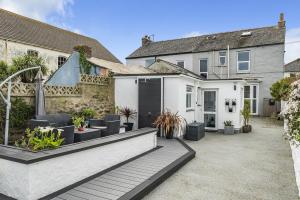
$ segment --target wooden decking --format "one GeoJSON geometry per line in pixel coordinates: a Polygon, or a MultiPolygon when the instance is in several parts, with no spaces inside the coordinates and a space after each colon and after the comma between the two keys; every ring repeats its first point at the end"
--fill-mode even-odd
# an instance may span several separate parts
{"type": "Polygon", "coordinates": [[[166,178],[174,172],[181,166],[191,159],[191,150],[175,139],[173,140],[158,140],[158,145],[162,146],[162,147],[130,162],[78,186],[52,199],[55,200],[104,200],[127,199],[138,199],[143,196],[159,183],[163,181],[162,177],[166,178]]]}

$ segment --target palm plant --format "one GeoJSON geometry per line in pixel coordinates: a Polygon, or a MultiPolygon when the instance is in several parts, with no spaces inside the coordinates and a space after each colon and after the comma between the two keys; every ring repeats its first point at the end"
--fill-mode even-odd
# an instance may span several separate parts
{"type": "Polygon", "coordinates": [[[125,107],[118,109],[118,111],[121,115],[126,117],[126,123],[129,123],[129,119],[132,118],[132,119],[135,118],[137,112],[134,110],[128,107],[125,107]]]}
{"type": "Polygon", "coordinates": [[[167,110],[163,112],[156,118],[156,119],[153,124],[158,128],[162,128],[162,129],[166,135],[167,138],[173,138],[173,133],[175,129],[179,129],[181,126],[182,122],[182,118],[179,114],[178,116],[178,112],[174,113],[168,110],[167,110]]]}
{"type": "Polygon", "coordinates": [[[250,104],[250,100],[245,100],[244,103],[244,107],[242,111],[241,112],[242,115],[244,119],[242,120],[244,121],[243,132],[250,132],[251,130],[251,126],[249,124],[250,117],[251,115],[250,104]]]}
{"type": "MultiPolygon", "coordinates": [[[[47,74],[47,67],[46,67],[44,59],[42,57],[31,55],[26,54],[12,59],[12,66],[14,71],[19,71],[27,68],[34,67],[41,67],[41,70],[44,76],[45,75],[47,74]]],[[[22,82],[26,83],[30,83],[34,82],[34,79],[39,69],[34,69],[36,70],[32,70],[26,71],[18,76],[20,77],[20,78],[22,82]]]]}

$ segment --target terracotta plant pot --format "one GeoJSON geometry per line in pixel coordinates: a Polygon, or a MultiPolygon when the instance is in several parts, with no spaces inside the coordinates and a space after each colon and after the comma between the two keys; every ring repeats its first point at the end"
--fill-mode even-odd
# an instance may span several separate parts
{"type": "Polygon", "coordinates": [[[84,131],[84,129],[85,128],[82,127],[78,128],[78,131],[84,131]]]}

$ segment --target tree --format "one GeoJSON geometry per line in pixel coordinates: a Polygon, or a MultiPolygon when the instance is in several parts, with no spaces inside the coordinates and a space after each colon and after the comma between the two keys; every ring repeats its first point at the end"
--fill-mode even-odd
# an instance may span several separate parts
{"type": "Polygon", "coordinates": [[[271,95],[274,99],[278,101],[282,100],[286,101],[288,98],[291,91],[291,83],[292,83],[298,79],[295,77],[286,77],[288,78],[284,78],[276,82],[271,86],[270,91],[271,95]]]}
{"type": "MultiPolygon", "coordinates": [[[[45,62],[43,58],[38,56],[30,55],[25,54],[25,55],[20,56],[12,59],[13,63],[12,65],[13,69],[13,70],[18,71],[28,68],[33,67],[41,67],[41,68],[43,75],[46,75],[48,70],[45,64],[45,62]]],[[[26,71],[21,74],[20,75],[21,81],[25,83],[30,83],[34,82],[35,75],[37,74],[38,70],[39,69],[34,69],[36,70],[32,70],[26,71]]]]}

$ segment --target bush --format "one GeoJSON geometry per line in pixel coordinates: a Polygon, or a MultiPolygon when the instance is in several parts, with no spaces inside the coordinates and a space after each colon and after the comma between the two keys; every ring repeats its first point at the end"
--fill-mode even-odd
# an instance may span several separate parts
{"type": "Polygon", "coordinates": [[[94,118],[95,114],[96,116],[96,111],[94,109],[90,108],[86,108],[82,110],[81,115],[82,116],[86,119],[89,119],[94,118]]]}
{"type": "Polygon", "coordinates": [[[9,71],[9,67],[7,63],[3,61],[0,61],[0,82],[5,80],[9,75],[10,74],[9,71]]]}
{"type": "Polygon", "coordinates": [[[276,82],[272,85],[270,89],[271,95],[274,99],[278,101],[282,100],[286,101],[288,98],[292,88],[291,87],[291,83],[292,83],[298,79],[294,77],[288,77],[283,79],[282,79],[276,82]]]}
{"type": "MultiPolygon", "coordinates": [[[[27,55],[20,56],[15,58],[13,58],[13,62],[12,66],[15,71],[19,71],[27,68],[34,67],[41,67],[41,68],[43,75],[46,75],[48,70],[46,66],[45,67],[45,62],[43,58],[41,57],[29,55],[25,54],[27,55]]],[[[33,83],[34,81],[34,79],[38,71],[38,69],[34,69],[36,70],[32,70],[26,71],[19,75],[19,78],[20,76],[22,82],[27,83],[33,83]]]]}
{"type": "Polygon", "coordinates": [[[36,128],[35,130],[26,129],[25,135],[21,139],[16,141],[15,144],[17,147],[24,148],[29,150],[36,151],[48,149],[53,149],[57,148],[62,145],[62,144],[64,140],[61,136],[61,130],[58,130],[56,134],[55,132],[54,134],[53,129],[40,129],[36,128]]]}

